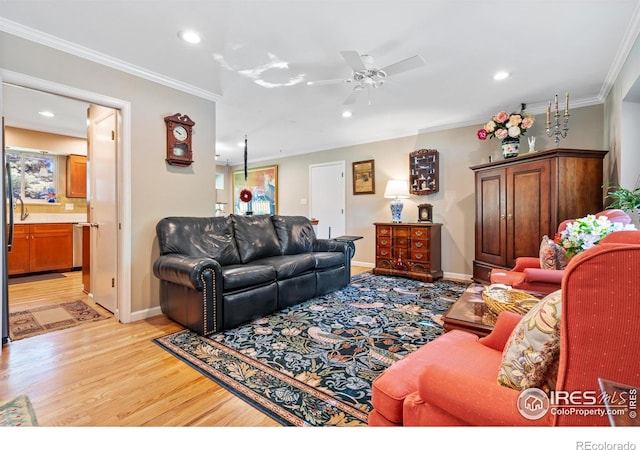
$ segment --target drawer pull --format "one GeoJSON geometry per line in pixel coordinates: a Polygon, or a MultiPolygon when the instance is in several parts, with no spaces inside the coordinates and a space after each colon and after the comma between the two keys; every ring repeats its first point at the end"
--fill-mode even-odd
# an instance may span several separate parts
{"type": "Polygon", "coordinates": [[[423,231],[421,230],[416,230],[415,233],[416,236],[421,236],[423,235],[423,231]]]}
{"type": "Polygon", "coordinates": [[[417,254],[416,253],[415,257],[418,261],[419,260],[423,258],[423,255],[421,254],[417,254]]]}
{"type": "Polygon", "coordinates": [[[383,236],[384,235],[388,234],[388,230],[386,229],[381,229],[380,232],[383,236]]]}
{"type": "Polygon", "coordinates": [[[388,245],[388,241],[385,239],[381,239],[381,245],[388,245]]]}
{"type": "Polygon", "coordinates": [[[380,252],[382,256],[387,256],[388,254],[389,253],[385,250],[384,250],[380,252]]]}
{"type": "Polygon", "coordinates": [[[425,244],[422,242],[416,242],[415,245],[415,247],[420,248],[425,244]]]}

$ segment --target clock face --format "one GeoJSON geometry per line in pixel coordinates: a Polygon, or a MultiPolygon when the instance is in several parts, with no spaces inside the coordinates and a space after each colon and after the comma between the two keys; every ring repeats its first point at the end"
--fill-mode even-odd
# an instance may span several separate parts
{"type": "Polygon", "coordinates": [[[184,149],[178,147],[174,147],[173,150],[173,155],[177,157],[184,157],[185,155],[185,153],[184,149]]]}
{"type": "Polygon", "coordinates": [[[173,134],[176,139],[180,141],[183,141],[187,139],[188,135],[187,131],[183,126],[177,125],[173,130],[173,134]]]}
{"type": "Polygon", "coordinates": [[[422,219],[427,219],[428,216],[427,211],[426,209],[421,209],[420,214],[422,219]]]}

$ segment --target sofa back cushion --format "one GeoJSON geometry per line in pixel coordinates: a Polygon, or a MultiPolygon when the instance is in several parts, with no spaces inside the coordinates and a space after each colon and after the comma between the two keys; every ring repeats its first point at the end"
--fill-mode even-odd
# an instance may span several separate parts
{"type": "Polygon", "coordinates": [[[316,237],[313,227],[308,218],[301,216],[285,216],[275,215],[271,217],[280,243],[281,250],[283,255],[289,255],[309,252],[313,252],[313,243],[316,237]]]}
{"type": "Polygon", "coordinates": [[[230,217],[167,217],[158,222],[156,229],[161,254],[177,253],[197,257],[209,257],[215,259],[222,265],[240,264],[241,260],[233,236],[233,227],[230,217]]]}
{"type": "Polygon", "coordinates": [[[247,263],[259,259],[268,257],[281,255],[281,251],[278,237],[273,224],[269,215],[257,215],[245,216],[232,214],[231,217],[233,222],[235,239],[238,250],[242,263],[247,263]]]}

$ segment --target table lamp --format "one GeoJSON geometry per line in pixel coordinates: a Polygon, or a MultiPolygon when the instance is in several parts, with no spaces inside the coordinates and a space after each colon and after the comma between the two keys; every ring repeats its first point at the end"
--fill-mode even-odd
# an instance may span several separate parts
{"type": "Polygon", "coordinates": [[[409,194],[408,184],[406,180],[388,180],[386,187],[384,197],[393,199],[390,205],[392,217],[392,222],[397,223],[401,223],[401,215],[403,207],[402,199],[410,197],[409,194]]]}

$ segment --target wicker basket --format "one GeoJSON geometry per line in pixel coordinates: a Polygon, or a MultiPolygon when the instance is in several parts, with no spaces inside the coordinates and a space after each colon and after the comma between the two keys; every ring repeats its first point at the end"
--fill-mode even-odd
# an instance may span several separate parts
{"type": "Polygon", "coordinates": [[[490,311],[497,314],[503,311],[509,311],[523,315],[527,313],[534,305],[538,303],[539,299],[534,296],[523,291],[517,290],[505,285],[491,285],[484,288],[482,293],[483,299],[490,311]]]}

